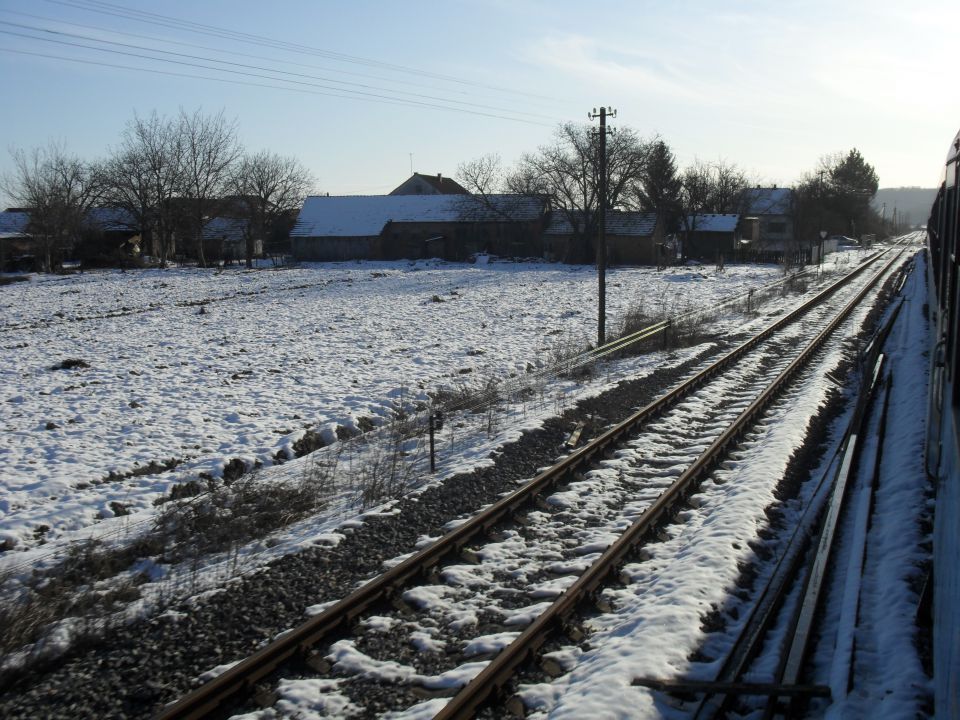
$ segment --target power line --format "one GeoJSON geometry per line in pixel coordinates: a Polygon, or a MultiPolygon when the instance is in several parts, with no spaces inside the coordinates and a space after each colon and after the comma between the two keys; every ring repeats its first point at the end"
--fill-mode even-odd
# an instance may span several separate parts
{"type": "Polygon", "coordinates": [[[341,62],[379,68],[402,73],[411,74],[463,85],[483,88],[516,95],[524,95],[552,101],[557,99],[499,86],[467,80],[459,77],[432,72],[397,64],[384,62],[275,39],[266,36],[230,30],[226,28],[184,20],[179,18],[128,8],[97,0],[46,0],[51,3],[149,24],[268,47],[298,53],[318,56],[341,62]]]}
{"type": "MultiPolygon", "coordinates": [[[[344,88],[343,92],[353,92],[365,94],[367,89],[447,103],[451,103],[501,112],[510,112],[519,115],[549,119],[547,116],[477,103],[390,89],[381,87],[315,76],[272,68],[153,48],[144,47],[86,36],[57,30],[0,20],[0,24],[21,29],[136,50],[224,65],[307,79],[359,87],[365,90],[352,90],[344,88]]],[[[38,37],[10,31],[0,30],[0,32],[25,38],[85,48],[101,52],[122,52],[94,46],[42,37],[38,37]]],[[[134,55],[143,58],[147,58],[163,62],[177,62],[177,61],[140,55],[134,55]]],[[[226,68],[202,66],[206,69],[227,72],[235,72],[226,68]]],[[[285,82],[300,82],[280,77],[270,77],[285,82]]],[[[328,89],[340,89],[327,86],[319,85],[328,89]]]]}
{"type": "MultiPolygon", "coordinates": [[[[232,50],[148,35],[99,26],[80,23],[19,11],[0,8],[0,13],[4,13],[32,19],[120,36],[219,53],[253,59],[279,63],[318,71],[369,79],[427,89],[435,89],[435,86],[403,79],[391,78],[348,70],[321,66],[289,60],[281,60],[275,57],[252,54],[247,51],[232,50]]],[[[477,97],[475,93],[463,89],[449,88],[445,92],[472,97],[477,97]]],[[[342,82],[336,80],[330,82],[342,82]]]]}
{"type": "Polygon", "coordinates": [[[229,84],[290,91],[321,96],[349,99],[411,107],[435,107],[439,109],[530,124],[541,125],[531,121],[452,107],[436,106],[403,99],[376,99],[346,94],[342,91],[326,92],[295,87],[221,78],[148,68],[136,68],[126,65],[17,49],[0,47],[0,51],[103,67],[168,76],[212,81],[229,84]]]}

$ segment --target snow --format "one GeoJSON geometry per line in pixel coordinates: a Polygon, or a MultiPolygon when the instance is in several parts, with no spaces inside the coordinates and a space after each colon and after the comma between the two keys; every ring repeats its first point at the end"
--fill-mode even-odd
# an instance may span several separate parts
{"type": "MultiPolygon", "coordinates": [[[[494,263],[480,267],[434,262],[320,264],[282,271],[207,271],[180,269],[45,276],[1,288],[4,321],[0,328],[0,423],[7,430],[0,438],[0,463],[3,467],[0,532],[21,551],[94,527],[116,533],[153,516],[153,502],[175,485],[205,472],[217,477],[231,458],[270,467],[276,456],[290,457],[293,445],[310,427],[333,441],[338,425],[355,431],[365,420],[377,426],[390,417],[399,403],[427,402],[429,390],[477,387],[490,380],[548,364],[563,347],[585,347],[595,330],[595,273],[589,268],[550,265],[494,263]],[[178,463],[172,471],[118,478],[167,461],[178,463]],[[82,360],[88,367],[51,369],[70,359],[82,360]],[[112,504],[119,503],[131,514],[117,518],[112,504]]],[[[691,301],[687,270],[661,272],[640,268],[610,270],[608,301],[612,328],[631,305],[686,307],[691,301]]],[[[696,284],[696,295],[710,303],[776,279],[777,267],[734,267],[696,284]]],[[[447,457],[450,463],[478,461],[497,445],[447,457]]],[[[453,423],[440,438],[457,440],[453,423]]]]}
{"type": "MultiPolygon", "coordinates": [[[[232,457],[262,468],[260,483],[285,482],[303,471],[310,457],[273,466],[275,456],[287,457],[309,427],[335,441],[338,429],[382,424],[398,407],[428,401],[431,390],[472,388],[549,365],[564,347],[583,347],[595,334],[595,275],[592,268],[489,262],[473,265],[432,262],[320,264],[275,271],[204,271],[185,269],[32,278],[0,289],[4,320],[0,328],[0,423],[9,430],[0,437],[0,538],[15,548],[0,555],[0,570],[26,572],[78,537],[124,537],[148,525],[157,512],[152,504],[175,484],[205,472],[217,477],[232,457]],[[116,478],[169,457],[179,464],[170,471],[116,478]],[[53,369],[68,359],[82,359],[89,367],[53,369]],[[131,513],[116,515],[116,502],[131,513]]],[[[635,676],[709,678],[721,659],[690,660],[705,639],[700,619],[712,606],[722,606],[752,548],[736,538],[753,537],[774,497],[769,470],[783,467],[804,438],[805,418],[817,411],[833,384],[821,371],[810,371],[724,467],[692,497],[688,525],[674,526],[638,561],[623,568],[624,586],[603,592],[618,613],[591,618],[590,649],[562,648],[549,656],[569,673],[550,683],[520,688],[535,717],[663,717],[675,712],[662,695],[630,685],[635,676]]],[[[867,605],[865,636],[857,638],[861,686],[836,707],[837,717],[866,717],[884,701],[882,717],[915,716],[927,686],[908,633],[870,632],[902,621],[917,603],[903,568],[915,564],[918,528],[900,509],[910,507],[914,521],[924,504],[913,456],[920,444],[926,368],[915,354],[923,285],[914,274],[905,319],[891,338],[896,427],[904,427],[885,452],[867,562],[866,588],[896,587],[896,593],[867,605]]],[[[475,638],[464,648],[468,656],[492,653],[510,643],[616,537],[611,528],[629,525],[647,500],[629,499],[618,522],[567,538],[570,557],[544,552],[552,576],[527,588],[528,605],[507,611],[474,603],[470,586],[487,580],[474,564],[444,566],[441,583],[405,591],[404,602],[443,615],[453,632],[477,625],[482,612],[499,612],[510,631],[475,638]]],[[[491,452],[573,400],[614,386],[625,372],[642,378],[663,362],[680,363],[703,348],[627,359],[605,365],[589,388],[562,380],[541,403],[503,408],[498,424],[481,417],[448,424],[440,434],[441,468],[435,480],[490,461],[491,452]]],[[[610,326],[615,327],[631,307],[675,310],[710,306],[779,278],[776,267],[728,266],[726,270],[619,268],[608,271],[610,326]]],[[[373,660],[346,639],[332,645],[328,656],[337,670],[437,689],[460,687],[487,666],[483,659],[431,677],[398,662],[373,660]]],[[[345,499],[326,515],[299,523],[245,549],[245,569],[308,544],[337,544],[344,536],[336,530],[364,522],[345,499]]],[[[282,680],[278,706],[243,718],[348,716],[359,711],[340,690],[341,680],[282,680]]],[[[629,467],[628,451],[620,451],[578,481],[545,499],[553,506],[573,509],[583,488],[600,490],[629,467]]],[[[516,533],[505,532],[502,542],[485,545],[479,560],[508,578],[524,580],[518,559],[527,549],[516,533]]],[[[410,641],[421,651],[445,651],[428,627],[413,627],[410,641]]],[[[221,578],[235,572],[236,559],[212,557],[202,572],[221,578]]],[[[431,717],[446,700],[425,701],[391,718],[431,717]]],[[[770,321],[729,316],[723,327],[749,329],[770,321]]],[[[681,457],[658,472],[665,483],[683,469],[681,457]]],[[[364,621],[370,631],[388,629],[395,621],[375,616],[364,621]]],[[[826,265],[854,263],[860,251],[831,255],[826,265]]],[[[176,570],[152,567],[158,583],[176,581],[176,570]]],[[[817,367],[830,369],[841,355],[832,349],[817,367]]],[[[816,672],[830,675],[829,657],[817,655],[816,672]]],[[[790,297],[762,311],[775,314],[798,300],[790,297]]],[[[398,512],[390,502],[369,514],[398,512]]],[[[817,472],[827,473],[834,459],[828,455],[817,472]]],[[[533,512],[529,522],[547,522],[547,514],[533,512]]],[[[705,409],[702,400],[689,403],[692,414],[705,409]]],[[[664,425],[663,431],[681,435],[684,427],[664,425]]],[[[799,516],[798,504],[789,509],[787,523],[799,516]]],[[[310,616],[325,610],[327,603],[309,608],[310,616]]]]}
{"type": "MultiPolygon", "coordinates": [[[[447,223],[461,221],[468,212],[473,219],[478,215],[497,217],[496,212],[488,210],[471,196],[459,195],[387,195],[380,196],[309,196],[305,201],[291,235],[295,237],[362,237],[377,236],[388,222],[428,222],[447,223]]],[[[507,195],[492,195],[487,200],[515,220],[535,220],[542,210],[542,202],[535,198],[507,195]]]]}
{"type": "Polygon", "coordinates": [[[695,229],[698,232],[726,232],[733,233],[738,224],[740,216],[737,214],[699,214],[688,216],[688,226],[695,229]]]}

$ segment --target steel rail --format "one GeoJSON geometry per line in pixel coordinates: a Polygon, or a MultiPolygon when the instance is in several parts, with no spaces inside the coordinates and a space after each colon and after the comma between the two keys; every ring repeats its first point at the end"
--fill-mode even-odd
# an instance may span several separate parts
{"type": "MultiPolygon", "coordinates": [[[[832,490],[848,463],[841,463],[828,481],[829,471],[821,480],[821,488],[815,491],[814,497],[825,496],[814,507],[808,507],[768,584],[750,614],[745,626],[711,685],[715,687],[740,681],[759,651],[761,643],[780,609],[793,580],[799,576],[806,565],[803,561],[811,543],[819,543],[819,531],[823,530],[822,519],[832,490]]],[[[872,380],[869,387],[858,395],[854,410],[831,465],[842,455],[847,456],[851,438],[863,435],[866,419],[866,400],[873,392],[879,373],[880,352],[903,305],[902,299],[881,327],[872,337],[864,353],[864,369],[870,369],[872,380]]],[[[700,720],[721,716],[727,710],[734,693],[716,695],[708,687],[693,717],[700,720]]],[[[899,294],[908,273],[901,271],[895,292],[899,294]]],[[[778,672],[776,686],[786,688],[785,679],[778,672]]],[[[784,692],[778,696],[785,697],[790,693],[784,692]]],[[[794,632],[792,625],[787,634],[794,632]]]]}
{"type": "Polygon", "coordinates": [[[855,308],[897,259],[896,255],[877,272],[828,324],[780,374],[655,502],[544,612],[539,616],[434,716],[434,720],[471,719],[492,695],[502,690],[513,677],[518,667],[531,658],[553,632],[562,628],[576,608],[595,593],[608,579],[615,580],[621,563],[649,535],[688,497],[780,392],[855,308]]]}
{"type": "Polygon", "coordinates": [[[307,658],[313,646],[347,628],[353,620],[377,604],[394,597],[415,578],[422,577],[448,555],[461,552],[473,539],[486,533],[498,523],[516,514],[534,498],[589,462],[600,453],[711,379],[767,338],[791,323],[877,262],[887,251],[878,253],[795,309],[700,372],[577,450],[512,493],[384,573],[374,578],[324,611],[274,640],[253,654],[158,712],[156,720],[182,720],[207,717],[238,702],[252,693],[257,683],[294,658],[307,658]]]}

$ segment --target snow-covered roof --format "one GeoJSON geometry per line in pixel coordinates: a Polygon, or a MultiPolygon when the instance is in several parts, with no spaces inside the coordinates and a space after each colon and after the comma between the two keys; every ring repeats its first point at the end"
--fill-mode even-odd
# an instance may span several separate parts
{"type": "MultiPolygon", "coordinates": [[[[656,223],[656,213],[611,210],[607,212],[606,221],[606,233],[610,235],[631,236],[649,236],[653,234],[656,223]]],[[[549,225],[544,234],[549,235],[567,235],[572,234],[573,230],[567,213],[560,211],[554,211],[549,225]]],[[[577,212],[578,217],[582,214],[577,212]]]]}
{"type": "Polygon", "coordinates": [[[30,221],[29,214],[25,211],[8,209],[0,213],[0,237],[7,238],[23,237],[27,236],[27,228],[30,221]]]}
{"type": "Polygon", "coordinates": [[[384,196],[311,196],[306,199],[290,237],[376,237],[388,222],[446,223],[451,222],[499,221],[528,221],[537,219],[543,211],[544,199],[534,196],[512,195],[492,195],[482,199],[478,196],[460,195],[388,195],[384,196]]]}
{"type": "Polygon", "coordinates": [[[739,214],[700,214],[696,216],[688,216],[689,226],[700,232],[734,232],[739,221],[739,214]]]}
{"type": "Polygon", "coordinates": [[[792,190],[788,188],[761,188],[749,188],[744,191],[744,201],[745,212],[752,215],[790,215],[791,211],[792,190]]]}
{"type": "Polygon", "coordinates": [[[138,224],[132,215],[125,208],[109,207],[96,207],[89,210],[86,217],[88,222],[104,231],[111,232],[118,232],[129,231],[134,232],[138,230],[138,224]]]}
{"type": "Polygon", "coordinates": [[[221,216],[212,218],[204,225],[203,232],[203,238],[206,240],[222,238],[226,240],[239,242],[245,240],[245,232],[249,224],[248,218],[241,218],[223,217],[221,216]]]}

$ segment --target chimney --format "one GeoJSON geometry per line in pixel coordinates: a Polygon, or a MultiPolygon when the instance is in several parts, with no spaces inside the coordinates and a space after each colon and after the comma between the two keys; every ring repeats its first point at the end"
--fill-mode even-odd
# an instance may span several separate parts
{"type": "Polygon", "coordinates": [[[440,173],[437,174],[437,178],[438,184],[441,183],[442,183],[442,174],[440,173]]]}

